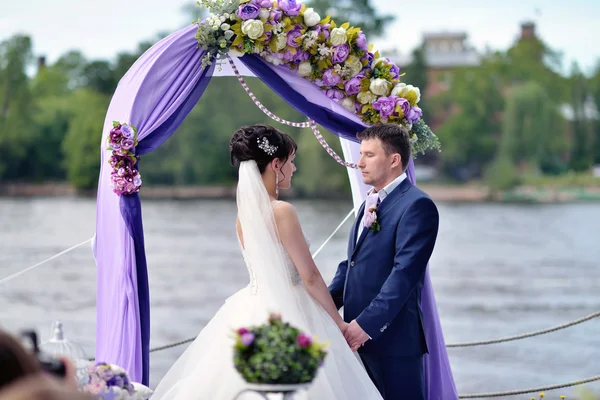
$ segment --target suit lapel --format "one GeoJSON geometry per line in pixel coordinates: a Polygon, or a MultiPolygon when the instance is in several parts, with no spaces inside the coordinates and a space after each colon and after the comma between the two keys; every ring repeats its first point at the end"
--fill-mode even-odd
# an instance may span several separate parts
{"type": "Polygon", "coordinates": [[[362,220],[365,206],[366,202],[363,202],[363,203],[360,208],[354,223],[352,227],[351,236],[352,253],[353,253],[356,247],[357,240],[357,236],[359,229],[360,221],[362,220]]]}
{"type": "MultiPolygon", "coordinates": [[[[403,197],[405,193],[412,185],[407,178],[401,182],[399,186],[388,195],[380,204],[377,211],[377,219],[381,220],[382,216],[401,198],[403,197]]],[[[353,239],[356,244],[352,253],[352,257],[354,255],[366,237],[370,233],[370,229],[364,228],[360,237],[356,243],[356,235],[358,230],[358,226],[355,226],[353,232],[353,239]]],[[[364,202],[359,215],[358,222],[362,217],[363,212],[364,214],[364,206],[365,206],[364,202]]]]}

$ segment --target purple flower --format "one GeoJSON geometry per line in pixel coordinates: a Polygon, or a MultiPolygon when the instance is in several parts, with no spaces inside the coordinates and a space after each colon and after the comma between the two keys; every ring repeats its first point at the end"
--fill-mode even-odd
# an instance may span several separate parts
{"type": "Polygon", "coordinates": [[[366,37],[362,31],[358,34],[358,36],[356,40],[357,47],[361,50],[366,51],[368,50],[368,45],[366,37]]]}
{"type": "Polygon", "coordinates": [[[251,3],[253,3],[257,5],[262,8],[269,8],[273,5],[272,4],[271,0],[252,0],[251,3]]]}
{"type": "Polygon", "coordinates": [[[246,346],[250,346],[253,342],[255,338],[255,335],[252,333],[246,333],[242,335],[241,338],[242,343],[246,346]]]}
{"type": "Polygon", "coordinates": [[[377,218],[376,212],[374,210],[373,212],[369,212],[365,215],[364,220],[364,225],[366,228],[370,228],[377,218]]]}
{"type": "Polygon", "coordinates": [[[134,141],[131,139],[124,139],[121,141],[121,145],[122,149],[129,150],[134,147],[134,141]]]}
{"type": "Polygon", "coordinates": [[[291,63],[293,60],[295,56],[290,50],[286,50],[283,54],[283,59],[284,59],[286,63],[291,63]]]}
{"type": "Polygon", "coordinates": [[[259,5],[251,3],[246,3],[239,6],[237,13],[240,18],[244,20],[255,19],[259,15],[261,7],[259,5]]]}
{"type": "Polygon", "coordinates": [[[122,125],[120,129],[123,136],[124,137],[128,139],[132,139],[133,138],[135,133],[133,129],[128,125],[124,124],[125,125],[122,125]]]}
{"type": "Polygon", "coordinates": [[[374,54],[370,52],[366,52],[364,56],[363,55],[363,59],[366,59],[368,61],[368,65],[370,65],[374,59],[375,58],[374,54]]]}
{"type": "Polygon", "coordinates": [[[375,101],[372,105],[374,109],[378,111],[383,119],[387,119],[394,114],[395,109],[396,105],[396,99],[392,97],[382,97],[375,101]]]}
{"type": "Polygon", "coordinates": [[[297,51],[295,55],[293,57],[293,61],[295,64],[299,64],[310,59],[310,55],[308,52],[304,51],[297,51]]]}
{"type": "Polygon", "coordinates": [[[329,69],[324,73],[322,78],[323,82],[326,86],[335,86],[341,82],[341,77],[337,74],[334,73],[333,69],[329,69]]]}
{"type": "Polygon", "coordinates": [[[399,106],[401,109],[404,117],[406,117],[410,111],[411,107],[409,101],[403,98],[397,98],[396,102],[396,106],[399,106]]]}
{"type": "Polygon", "coordinates": [[[322,91],[331,99],[334,100],[340,100],[344,98],[345,97],[344,92],[338,89],[330,89],[322,91]]]}
{"type": "Polygon", "coordinates": [[[110,141],[113,143],[117,143],[121,141],[122,135],[120,130],[115,130],[110,132],[110,141]]]}
{"type": "Polygon", "coordinates": [[[356,94],[360,92],[361,85],[361,81],[364,77],[364,75],[357,75],[345,83],[345,88],[346,92],[348,95],[352,95],[356,94]]]}
{"type": "Polygon", "coordinates": [[[344,44],[336,46],[333,47],[334,51],[334,53],[332,57],[332,62],[335,63],[341,63],[345,61],[348,57],[350,53],[350,46],[347,44],[344,44]]]}
{"type": "Polygon", "coordinates": [[[272,22],[278,23],[281,19],[283,15],[282,11],[278,9],[274,8],[273,7],[270,13],[270,18],[274,21],[272,22]]]}
{"type": "Polygon", "coordinates": [[[405,117],[410,124],[415,124],[413,123],[419,122],[418,121],[422,115],[422,110],[418,107],[416,106],[411,108],[407,114],[405,114],[405,117]]]}
{"type": "Polygon", "coordinates": [[[119,151],[121,148],[121,144],[119,143],[113,143],[111,147],[112,147],[113,151],[119,151]]]}
{"type": "Polygon", "coordinates": [[[240,336],[245,334],[249,332],[248,329],[244,328],[239,328],[237,331],[237,332],[240,336]]]}
{"type": "Polygon", "coordinates": [[[300,42],[295,40],[298,38],[302,37],[301,26],[297,25],[287,33],[287,44],[288,46],[296,48],[300,46],[300,42]]]}
{"type": "Polygon", "coordinates": [[[319,34],[323,34],[325,40],[327,40],[329,37],[330,33],[329,28],[330,28],[330,24],[327,24],[323,25],[316,25],[313,30],[319,34]]]}
{"type": "Polygon", "coordinates": [[[285,13],[290,16],[297,16],[302,8],[302,4],[297,3],[296,0],[278,0],[278,4],[280,9],[285,13]]]}
{"type": "Polygon", "coordinates": [[[138,174],[136,175],[135,176],[133,182],[136,187],[140,187],[142,184],[142,180],[140,175],[138,174]]]}
{"type": "Polygon", "coordinates": [[[391,65],[390,72],[392,76],[393,79],[397,79],[399,77],[400,73],[400,68],[394,63],[391,60],[387,59],[389,60],[391,65]]]}
{"type": "Polygon", "coordinates": [[[310,346],[312,342],[312,338],[308,335],[304,333],[300,333],[297,337],[297,341],[300,347],[302,348],[306,348],[310,346]]]}

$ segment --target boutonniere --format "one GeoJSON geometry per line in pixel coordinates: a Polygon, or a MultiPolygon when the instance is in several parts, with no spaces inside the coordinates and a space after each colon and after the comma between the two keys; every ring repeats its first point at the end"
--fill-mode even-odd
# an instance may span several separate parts
{"type": "Polygon", "coordinates": [[[370,228],[371,232],[377,232],[381,230],[381,228],[380,224],[378,220],[377,211],[377,206],[375,205],[371,205],[373,206],[370,206],[366,213],[365,218],[364,224],[366,228],[370,228]]]}

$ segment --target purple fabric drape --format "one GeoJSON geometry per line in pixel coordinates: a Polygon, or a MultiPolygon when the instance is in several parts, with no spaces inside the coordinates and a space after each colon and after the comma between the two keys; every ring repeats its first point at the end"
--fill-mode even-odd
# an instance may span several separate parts
{"type": "Polygon", "coordinates": [[[191,25],[160,41],[140,57],[120,82],[109,107],[105,121],[102,142],[102,162],[98,188],[95,251],[97,267],[97,304],[96,359],[117,364],[127,370],[133,380],[147,385],[149,381],[150,310],[147,267],[145,255],[141,205],[139,194],[116,196],[110,188],[111,167],[107,162],[111,152],[106,151],[106,139],[114,120],[131,123],[138,128],[138,144],[135,154],[142,155],[156,149],[170,137],[199,99],[210,80],[214,67],[201,70],[201,60],[204,52],[198,49],[195,38],[196,26],[191,25]]]}
{"type": "MultiPolygon", "coordinates": [[[[210,81],[214,67],[201,70],[201,62],[204,52],[198,49],[195,35],[197,26],[191,25],[156,43],[136,62],[120,82],[109,107],[103,130],[101,171],[98,186],[96,236],[94,252],[98,269],[97,296],[96,360],[116,363],[127,370],[133,380],[147,384],[149,379],[149,347],[150,315],[147,266],[145,256],[141,204],[138,194],[119,197],[110,190],[110,166],[107,162],[111,154],[106,149],[106,140],[114,120],[130,123],[138,127],[139,142],[135,153],[142,155],[155,150],[170,137],[199,99],[210,81]]],[[[256,56],[245,56],[239,59],[280,96],[298,110],[339,136],[356,141],[356,134],[365,126],[359,119],[328,99],[311,83],[282,69],[278,70],[256,56]]],[[[426,360],[426,376],[428,399],[432,400],[457,398],[445,347],[430,280],[427,272],[422,302],[430,352],[426,360]]],[[[408,174],[414,184],[414,166],[411,161],[408,174]]],[[[143,177],[143,160],[140,166],[143,177]]]]}

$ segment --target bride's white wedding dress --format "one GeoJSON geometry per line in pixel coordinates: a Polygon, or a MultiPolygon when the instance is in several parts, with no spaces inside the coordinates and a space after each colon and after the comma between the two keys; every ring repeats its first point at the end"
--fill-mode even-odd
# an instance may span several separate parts
{"type": "Polygon", "coordinates": [[[224,304],[160,382],[151,399],[178,400],[231,400],[247,386],[233,365],[233,329],[266,323],[270,312],[280,312],[283,319],[322,341],[329,341],[330,345],[324,364],[307,393],[301,393],[295,398],[317,400],[362,400],[381,399],[380,395],[364,369],[356,354],[352,352],[336,324],[319,303],[314,300],[304,286],[294,264],[278,239],[272,212],[274,205],[269,200],[254,162],[246,161],[240,165],[240,181],[238,185],[238,214],[244,236],[245,249],[240,245],[250,278],[250,284],[226,300],[224,304]]]}

